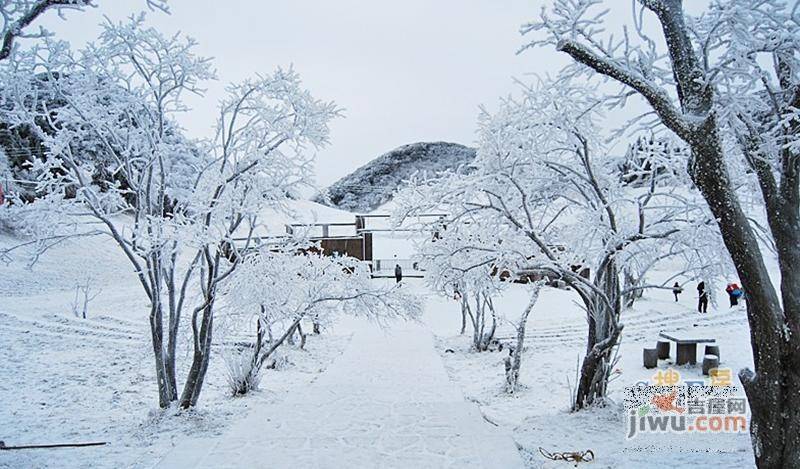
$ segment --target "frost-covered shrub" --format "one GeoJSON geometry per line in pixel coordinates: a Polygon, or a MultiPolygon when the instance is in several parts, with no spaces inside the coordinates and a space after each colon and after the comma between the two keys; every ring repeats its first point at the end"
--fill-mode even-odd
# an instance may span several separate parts
{"type": "Polygon", "coordinates": [[[247,256],[225,286],[221,299],[225,303],[227,314],[222,319],[226,322],[228,331],[240,331],[253,336],[253,324],[256,324],[253,343],[240,357],[227,360],[231,388],[235,394],[244,394],[258,384],[258,374],[280,347],[298,332],[301,336],[301,349],[305,338],[301,328],[304,320],[326,323],[334,320],[341,313],[364,317],[380,322],[392,319],[415,319],[422,313],[419,298],[397,285],[387,285],[373,282],[367,265],[353,258],[342,256],[330,257],[310,249],[293,249],[278,253],[265,249],[247,256]]]}
{"type": "Polygon", "coordinates": [[[231,391],[234,396],[246,394],[251,391],[258,390],[261,376],[257,369],[260,366],[258,362],[254,360],[253,350],[249,348],[242,348],[232,352],[223,354],[223,358],[226,366],[226,376],[228,385],[231,391]]]}

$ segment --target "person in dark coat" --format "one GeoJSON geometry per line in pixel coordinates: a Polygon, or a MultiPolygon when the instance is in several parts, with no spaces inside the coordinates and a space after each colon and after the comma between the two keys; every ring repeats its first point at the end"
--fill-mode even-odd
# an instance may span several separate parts
{"type": "Polygon", "coordinates": [[[678,282],[675,282],[672,288],[672,291],[674,295],[676,303],[677,302],[679,301],[679,295],[683,290],[681,286],[680,286],[678,282]]]}
{"type": "Polygon", "coordinates": [[[396,264],[394,271],[395,276],[397,284],[398,283],[400,283],[402,279],[402,269],[400,265],[396,264]]]}
{"type": "Polygon", "coordinates": [[[707,313],[708,299],[708,294],[705,287],[705,283],[702,281],[697,285],[698,297],[698,312],[703,313],[707,313]]]}

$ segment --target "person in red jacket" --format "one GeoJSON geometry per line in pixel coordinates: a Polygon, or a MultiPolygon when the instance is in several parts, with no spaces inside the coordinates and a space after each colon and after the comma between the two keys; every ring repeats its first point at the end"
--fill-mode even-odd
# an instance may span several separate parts
{"type": "Polygon", "coordinates": [[[732,283],[727,285],[726,290],[729,296],[730,306],[733,307],[738,305],[738,301],[743,295],[743,290],[736,283],[732,283]]]}

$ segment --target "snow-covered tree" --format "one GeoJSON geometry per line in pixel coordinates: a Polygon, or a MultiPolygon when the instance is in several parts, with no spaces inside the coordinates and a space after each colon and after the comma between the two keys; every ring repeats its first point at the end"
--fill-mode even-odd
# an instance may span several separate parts
{"type": "Polygon", "coordinates": [[[328,142],[328,121],[340,113],[334,104],[317,100],[301,87],[299,76],[292,70],[279,70],[270,75],[229,87],[229,96],[221,105],[216,138],[212,147],[213,163],[200,175],[188,208],[194,219],[192,226],[196,231],[197,251],[200,267],[200,289],[204,300],[193,312],[194,358],[181,401],[182,406],[194,405],[201,389],[211,350],[214,309],[218,288],[236,268],[243,256],[238,247],[249,248],[260,212],[267,206],[280,208],[289,195],[310,183],[312,159],[305,153],[309,148],[319,148],[328,142]]]}
{"type": "Polygon", "coordinates": [[[511,322],[515,331],[515,341],[513,346],[509,347],[509,355],[504,361],[506,382],[505,388],[507,393],[512,394],[516,392],[518,385],[520,372],[526,337],[527,323],[534,306],[538,300],[542,285],[542,281],[535,281],[532,287],[527,305],[517,320],[511,322]]]}
{"type": "Polygon", "coordinates": [[[589,328],[587,345],[573,408],[579,409],[601,400],[605,395],[615,349],[621,332],[622,289],[619,277],[623,256],[640,244],[649,243],[656,247],[669,245],[674,236],[697,225],[706,226],[711,220],[687,190],[653,182],[642,188],[625,188],[601,139],[598,124],[602,102],[586,88],[563,80],[558,82],[544,82],[522,90],[522,97],[504,99],[497,114],[483,113],[480,118],[480,144],[473,171],[465,175],[451,175],[413,186],[398,195],[398,218],[404,218],[426,210],[435,209],[450,214],[443,222],[447,227],[467,223],[487,240],[471,248],[477,253],[488,251],[497,264],[516,269],[514,275],[559,279],[570,285],[580,298],[586,311],[589,328]]]}
{"type": "Polygon", "coordinates": [[[751,432],[756,462],[762,468],[794,467],[800,459],[800,271],[800,155],[798,110],[800,106],[800,21],[797,4],[776,0],[710,1],[704,14],[693,16],[684,11],[683,0],[639,0],[633,14],[634,32],[606,38],[602,0],[558,0],[543,10],[540,20],[523,27],[523,32],[541,34],[530,45],[548,45],[568,54],[576,62],[568,71],[575,76],[602,76],[623,85],[616,102],[623,107],[633,95],[644,99],[653,111],[647,115],[683,140],[692,150],[687,162],[693,182],[700,190],[716,220],[727,249],[748,296],[747,305],[755,370],[743,369],[739,375],[752,407],[751,432]],[[761,195],[760,209],[765,212],[780,267],[780,296],[767,270],[755,228],[746,215],[735,179],[752,178],[761,195]],[[647,33],[642,23],[655,18],[662,31],[663,42],[647,33]]]}
{"type": "Polygon", "coordinates": [[[503,279],[513,267],[506,266],[498,255],[497,246],[493,246],[498,240],[484,230],[483,226],[463,220],[451,224],[449,220],[417,227],[424,233],[416,246],[417,252],[415,259],[426,272],[425,281],[431,289],[443,296],[459,302],[461,310],[461,334],[465,331],[467,324],[471,325],[473,349],[480,352],[486,351],[494,338],[500,319],[494,305],[495,298],[504,291],[507,286],[503,279]]]}
{"type": "Polygon", "coordinates": [[[75,226],[68,235],[79,233],[84,225],[111,236],[129,260],[150,303],[149,318],[161,407],[178,400],[175,346],[185,304],[192,302],[195,289],[201,295],[190,316],[193,350],[192,363],[179,401],[182,408],[196,405],[210,358],[215,301],[219,285],[232,274],[241,259],[240,250],[249,247],[258,216],[265,206],[279,206],[293,189],[308,182],[310,157],[305,153],[327,143],[328,121],[339,113],[336,105],[313,98],[302,86],[299,77],[293,70],[281,70],[229,87],[227,98],[222,102],[214,140],[194,143],[181,136],[175,117],[186,110],[182,97],[188,93],[202,94],[202,83],[214,77],[209,60],[194,55],[195,41],[179,35],[168,37],[147,26],[141,16],[122,23],[107,23],[98,41],[75,54],[64,44],[49,41],[4,67],[2,121],[14,126],[26,126],[36,132],[46,149],[43,159],[34,159],[32,168],[38,179],[37,190],[45,196],[19,209],[23,211],[56,213],[75,226]],[[76,150],[89,141],[96,143],[102,162],[76,150]],[[42,104],[50,101],[38,99],[43,92],[61,104],[55,112],[42,104]],[[98,164],[106,165],[107,178],[93,178],[98,164]]]}
{"type": "Polygon", "coordinates": [[[223,300],[229,312],[226,319],[234,323],[236,331],[249,330],[255,337],[248,359],[233,363],[244,363],[233,383],[237,394],[247,393],[258,380],[258,375],[263,365],[285,341],[297,331],[303,336],[301,322],[310,320],[323,324],[332,322],[339,313],[360,316],[381,323],[395,319],[413,320],[421,316],[421,304],[418,298],[400,285],[385,286],[374,282],[366,264],[352,257],[323,255],[314,248],[295,249],[286,245],[280,250],[263,249],[247,255],[224,289],[223,300]]]}
{"type": "MultiPolygon", "coordinates": [[[[421,233],[416,249],[415,258],[426,272],[425,281],[431,289],[443,296],[459,302],[461,309],[461,335],[465,332],[468,322],[472,331],[472,348],[479,352],[488,350],[495,337],[499,324],[506,323],[514,328],[516,342],[508,347],[509,356],[504,362],[506,379],[505,388],[508,393],[516,392],[523,355],[527,323],[533,308],[538,299],[543,281],[533,282],[527,306],[521,311],[500,311],[495,308],[496,298],[504,292],[517,277],[520,266],[520,257],[506,252],[503,245],[503,238],[497,236],[484,225],[481,218],[468,215],[460,219],[451,218],[430,223],[412,223],[421,233]]],[[[407,215],[417,201],[414,187],[399,194],[400,208],[395,222],[400,223],[404,220],[409,227],[407,215]]]]}
{"type": "MultiPolygon", "coordinates": [[[[0,2],[0,22],[2,34],[2,43],[0,47],[0,62],[8,60],[19,49],[18,39],[34,39],[51,38],[53,34],[41,26],[35,31],[31,30],[37,21],[49,11],[54,11],[64,20],[66,11],[82,11],[88,8],[97,6],[93,0],[13,0],[0,2]]],[[[25,126],[15,126],[11,128],[4,122],[0,122],[0,176],[6,192],[14,192],[17,197],[28,201],[35,197],[35,174],[31,173],[29,166],[34,158],[41,158],[45,149],[37,133],[31,131],[25,126]]],[[[44,100],[40,105],[49,107],[52,113],[63,104],[45,92],[34,99],[44,100]]],[[[166,0],[146,0],[147,6],[151,9],[169,13],[166,0]]],[[[96,150],[95,142],[89,140],[81,150],[92,155],[96,150]]],[[[42,79],[54,78],[59,79],[59,75],[43,75],[42,79]]],[[[102,179],[103,164],[96,167],[102,179]]],[[[30,52],[22,49],[22,55],[30,52]]]]}
{"type": "MultiPolygon", "coordinates": [[[[51,35],[48,31],[40,26],[36,31],[29,30],[47,11],[55,10],[59,16],[63,18],[66,11],[71,10],[81,11],[87,8],[97,6],[93,0],[3,0],[0,4],[0,20],[2,24],[2,44],[0,48],[0,61],[7,59],[12,53],[18,38],[43,38],[51,35]]],[[[166,0],[146,0],[147,6],[152,10],[168,11],[166,0]]]]}

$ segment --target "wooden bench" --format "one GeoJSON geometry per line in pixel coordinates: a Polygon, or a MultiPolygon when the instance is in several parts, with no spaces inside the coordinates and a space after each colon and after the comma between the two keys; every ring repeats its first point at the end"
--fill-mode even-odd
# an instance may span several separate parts
{"type": "Polygon", "coordinates": [[[676,365],[693,364],[697,363],[696,353],[697,349],[697,344],[702,343],[715,343],[716,339],[706,338],[679,338],[674,335],[672,335],[661,332],[658,336],[667,339],[676,343],[677,352],[676,355],[676,365]]]}

